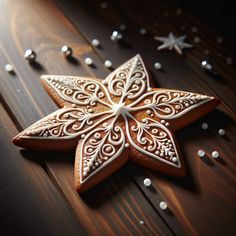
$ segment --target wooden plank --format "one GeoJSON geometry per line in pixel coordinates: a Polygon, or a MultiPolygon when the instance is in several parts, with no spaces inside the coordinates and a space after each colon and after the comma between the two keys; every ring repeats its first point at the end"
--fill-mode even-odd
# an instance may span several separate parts
{"type": "MultiPolygon", "coordinates": [[[[85,42],[83,38],[51,1],[33,1],[25,0],[20,2],[10,1],[1,1],[0,7],[5,9],[3,14],[0,16],[1,34],[1,39],[0,49],[2,57],[0,59],[1,69],[8,62],[15,66],[16,76],[11,76],[2,71],[3,77],[0,84],[0,91],[13,115],[15,120],[24,128],[41,117],[55,110],[55,105],[43,89],[38,79],[41,74],[49,73],[50,74],[87,75],[93,76],[96,71],[96,76],[103,76],[108,73],[104,68],[100,58],[95,54],[90,46],[85,42]],[[36,67],[30,66],[23,58],[24,48],[32,48],[37,52],[38,56],[37,62],[41,64],[36,67]],[[73,47],[75,59],[72,63],[64,59],[60,54],[60,46],[67,44],[73,47]],[[98,69],[102,68],[101,70],[85,67],[83,58],[91,54],[98,69]],[[10,17],[11,21],[5,21],[6,16],[10,17]]],[[[130,235],[148,235],[152,234],[165,235],[173,235],[172,231],[168,228],[137,187],[132,181],[132,176],[128,175],[133,171],[132,165],[125,168],[96,188],[88,192],[81,197],[75,192],[73,172],[74,153],[38,153],[27,151],[21,153],[29,160],[40,159],[45,164],[45,168],[49,176],[73,209],[73,213],[81,223],[85,231],[90,235],[117,235],[121,234],[130,235]],[[140,220],[145,221],[144,225],[140,224],[140,220]]]]}
{"type": "MultiPolygon", "coordinates": [[[[111,59],[115,67],[137,52],[142,54],[151,68],[156,59],[164,66],[165,73],[158,71],[151,70],[159,86],[200,92],[220,97],[223,102],[219,110],[215,111],[196,123],[178,132],[177,136],[188,166],[188,174],[185,180],[178,180],[150,172],[140,174],[136,179],[138,185],[159,213],[177,234],[181,235],[181,229],[177,228],[176,219],[180,222],[186,233],[192,235],[220,235],[224,234],[235,235],[235,229],[233,224],[236,214],[236,210],[234,202],[235,197],[235,163],[234,158],[235,148],[233,140],[236,136],[235,129],[235,105],[236,97],[234,93],[236,83],[234,79],[235,75],[233,68],[225,64],[221,57],[214,58],[213,63],[222,76],[219,80],[215,80],[203,72],[200,67],[200,61],[205,57],[204,52],[207,48],[214,57],[219,50],[225,57],[230,54],[233,58],[234,52],[222,48],[215,42],[216,34],[214,39],[208,36],[208,30],[199,22],[188,14],[182,18],[176,16],[175,7],[155,1],[136,2],[130,1],[109,2],[107,9],[101,9],[98,1],[92,3],[88,1],[81,3],[71,1],[57,0],[57,2],[66,13],[68,18],[75,24],[89,42],[94,38],[99,39],[103,48],[95,49],[97,53],[103,60],[111,59]],[[184,32],[179,28],[184,24],[189,31],[193,26],[197,26],[203,43],[192,50],[186,53],[186,57],[180,57],[172,52],[155,53],[157,43],[151,39],[155,35],[166,35],[170,31],[180,34],[184,32]],[[128,30],[123,33],[126,41],[126,46],[115,43],[109,42],[109,38],[113,30],[117,29],[120,24],[126,24],[128,30]],[[172,214],[166,214],[159,210],[159,201],[164,198],[169,204],[172,214]],[[155,191],[146,189],[142,184],[143,178],[148,175],[153,179],[155,191]],[[227,138],[223,139],[217,135],[217,130],[222,127],[227,129],[227,138]],[[196,157],[196,153],[199,148],[206,150],[207,156],[202,160],[196,157]],[[212,150],[219,150],[221,157],[218,162],[210,157],[212,150]],[[202,121],[207,121],[211,127],[207,132],[200,129],[202,121]],[[138,30],[144,26],[151,34],[144,36],[139,35],[138,30]],[[168,12],[168,18],[164,15],[168,12]],[[195,134],[191,139],[191,134],[195,134]]],[[[195,34],[191,33],[192,39],[195,34]]]]}
{"type": "Polygon", "coordinates": [[[0,235],[79,235],[85,235],[84,231],[77,221],[64,198],[60,195],[45,172],[41,167],[40,163],[36,161],[31,162],[24,159],[20,152],[19,148],[12,146],[10,140],[18,131],[0,102],[0,145],[1,149],[0,156],[0,220],[1,223],[0,230],[0,235]]]}

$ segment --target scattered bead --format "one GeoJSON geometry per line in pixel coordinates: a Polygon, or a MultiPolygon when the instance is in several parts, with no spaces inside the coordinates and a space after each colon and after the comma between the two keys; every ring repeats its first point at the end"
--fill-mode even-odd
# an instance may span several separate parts
{"type": "Polygon", "coordinates": [[[203,130],[207,130],[208,128],[208,124],[206,123],[202,123],[201,127],[202,127],[203,130]]]}
{"type": "Polygon", "coordinates": [[[142,220],[141,220],[138,222],[142,225],[144,225],[144,221],[142,220]]]}
{"type": "Polygon", "coordinates": [[[13,73],[14,71],[13,66],[10,64],[6,64],[5,67],[5,71],[7,71],[9,73],[13,73]]]}
{"type": "Polygon", "coordinates": [[[161,63],[157,62],[154,64],[154,68],[157,70],[160,70],[162,67],[161,63]]]}
{"type": "Polygon", "coordinates": [[[166,210],[168,207],[167,203],[165,201],[161,201],[159,204],[160,209],[162,210],[166,210]]]}
{"type": "Polygon", "coordinates": [[[85,63],[90,66],[94,63],[93,62],[92,58],[88,57],[86,58],[85,59],[85,63]]]}
{"type": "Polygon", "coordinates": [[[122,39],[123,37],[123,35],[119,32],[117,31],[113,31],[111,36],[111,40],[114,41],[118,41],[122,39]]]}
{"type": "Polygon", "coordinates": [[[24,57],[26,60],[31,61],[35,61],[37,56],[35,52],[33,50],[29,49],[28,48],[25,52],[24,57]]]}
{"type": "Polygon", "coordinates": [[[177,8],[176,10],[176,14],[179,15],[183,14],[182,13],[182,9],[181,8],[177,8]]]}
{"type": "Polygon", "coordinates": [[[223,38],[221,37],[217,37],[216,41],[218,42],[216,43],[220,43],[219,44],[223,42],[223,38]]]}
{"type": "Polygon", "coordinates": [[[224,129],[219,129],[218,133],[220,136],[224,136],[226,132],[225,131],[224,129]]]}
{"type": "Polygon", "coordinates": [[[197,33],[198,32],[198,28],[196,27],[192,27],[191,30],[193,33],[197,33]]]}
{"type": "Polygon", "coordinates": [[[205,71],[212,72],[213,71],[213,67],[209,62],[208,60],[204,60],[201,62],[201,66],[205,71]]]}
{"type": "Polygon", "coordinates": [[[145,178],[143,182],[146,187],[152,186],[151,185],[152,183],[150,179],[148,178],[146,178],[146,180],[145,178]]]}
{"type": "Polygon", "coordinates": [[[215,159],[219,157],[219,152],[217,151],[213,151],[212,153],[212,157],[215,158],[215,159]]]}
{"type": "Polygon", "coordinates": [[[107,7],[107,3],[105,2],[101,2],[100,6],[102,10],[103,9],[106,9],[107,7]]]}
{"type": "Polygon", "coordinates": [[[148,32],[147,31],[145,28],[141,28],[140,30],[140,34],[143,35],[144,35],[148,32]]]}
{"type": "Polygon", "coordinates": [[[197,155],[200,157],[204,157],[205,155],[205,151],[203,150],[198,150],[197,155]]]}
{"type": "Polygon", "coordinates": [[[92,45],[96,47],[100,46],[100,41],[97,39],[93,39],[92,41],[92,45]]]}
{"type": "Polygon", "coordinates": [[[227,57],[226,59],[226,63],[229,65],[233,64],[232,63],[232,58],[231,57],[227,57]]]}
{"type": "Polygon", "coordinates": [[[112,67],[112,62],[110,60],[106,60],[104,63],[105,67],[110,68],[112,67]]]}
{"type": "Polygon", "coordinates": [[[121,24],[119,27],[120,30],[122,31],[126,30],[126,25],[125,24],[121,24]]]}
{"type": "Polygon", "coordinates": [[[62,45],[61,52],[65,57],[71,57],[73,52],[71,48],[65,45],[63,47],[62,45]]]}
{"type": "Polygon", "coordinates": [[[201,39],[197,36],[195,37],[194,38],[194,42],[196,43],[200,43],[201,39]]]}

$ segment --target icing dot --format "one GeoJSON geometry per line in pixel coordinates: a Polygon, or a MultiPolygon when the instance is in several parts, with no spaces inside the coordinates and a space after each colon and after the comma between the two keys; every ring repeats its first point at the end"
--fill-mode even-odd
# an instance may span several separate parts
{"type": "Polygon", "coordinates": [[[151,110],[147,110],[146,112],[149,116],[151,114],[151,110]]]}
{"type": "Polygon", "coordinates": [[[151,185],[152,183],[150,179],[148,178],[146,178],[146,180],[145,178],[143,182],[146,187],[152,186],[151,185]]]}
{"type": "Polygon", "coordinates": [[[201,128],[202,126],[203,131],[204,130],[208,129],[208,124],[206,123],[202,123],[201,128]]]}
{"type": "Polygon", "coordinates": [[[177,157],[173,157],[172,160],[175,164],[177,161],[177,157]]]}
{"type": "Polygon", "coordinates": [[[161,123],[164,124],[166,122],[163,120],[161,120],[161,123]]]}
{"type": "Polygon", "coordinates": [[[204,157],[205,155],[205,151],[203,150],[198,150],[197,155],[200,157],[204,157]]]}
{"type": "Polygon", "coordinates": [[[154,114],[149,115],[152,117],[154,117],[154,114]]]}
{"type": "Polygon", "coordinates": [[[150,88],[147,88],[147,91],[152,91],[152,88],[148,87],[150,88]]]}
{"type": "Polygon", "coordinates": [[[165,125],[168,126],[169,126],[169,122],[166,122],[165,125]]]}
{"type": "Polygon", "coordinates": [[[128,148],[129,147],[129,143],[125,143],[125,147],[128,148]]]}
{"type": "Polygon", "coordinates": [[[219,156],[219,152],[217,151],[213,151],[212,154],[213,159],[214,158],[218,158],[219,156]]]}
{"type": "Polygon", "coordinates": [[[167,203],[165,201],[161,201],[159,204],[160,209],[162,210],[166,210],[168,207],[167,203]]]}
{"type": "Polygon", "coordinates": [[[93,62],[92,58],[88,57],[86,58],[85,59],[85,63],[90,66],[91,64],[92,66],[93,62]]]}
{"type": "Polygon", "coordinates": [[[83,134],[82,133],[81,138],[85,138],[85,134],[83,134]]]}
{"type": "Polygon", "coordinates": [[[90,108],[89,110],[88,108],[88,112],[92,113],[93,111],[94,110],[90,108]]]}
{"type": "Polygon", "coordinates": [[[225,131],[224,129],[219,129],[218,133],[220,136],[224,136],[226,132],[225,131]]]}

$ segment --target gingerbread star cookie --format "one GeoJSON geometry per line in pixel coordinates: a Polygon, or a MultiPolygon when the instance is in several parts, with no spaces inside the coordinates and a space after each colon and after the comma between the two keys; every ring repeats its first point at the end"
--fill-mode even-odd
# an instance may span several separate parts
{"type": "Polygon", "coordinates": [[[174,137],[172,132],[183,127],[209,112],[219,104],[219,100],[213,97],[178,90],[150,88],[149,76],[140,55],[137,55],[113,71],[104,81],[94,78],[47,75],[41,77],[43,84],[50,95],[61,108],[35,123],[14,138],[12,143],[25,148],[44,150],[62,151],[76,148],[75,169],[75,179],[76,187],[79,192],[85,191],[100,182],[126,163],[129,159],[144,166],[170,175],[183,176],[185,172],[184,166],[174,137]]]}

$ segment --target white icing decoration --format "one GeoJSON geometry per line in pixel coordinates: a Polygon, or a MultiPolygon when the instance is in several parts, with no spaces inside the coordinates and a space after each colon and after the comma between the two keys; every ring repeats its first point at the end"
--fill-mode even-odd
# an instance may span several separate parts
{"type": "Polygon", "coordinates": [[[68,102],[72,106],[63,108],[53,113],[32,125],[22,133],[23,138],[46,139],[58,139],[79,138],[83,139],[81,147],[80,170],[79,169],[81,183],[85,182],[103,168],[121,155],[124,149],[131,145],[139,152],[153,159],[175,167],[180,168],[181,164],[173,138],[167,127],[170,123],[165,120],[172,120],[214,98],[192,93],[174,90],[161,89],[157,91],[153,91],[149,84],[149,77],[141,57],[137,55],[113,72],[101,83],[92,79],[86,78],[59,76],[43,76],[43,80],[47,82],[60,98],[68,102]],[[102,111],[98,112],[93,108],[101,104],[103,107],[102,111]],[[141,120],[135,115],[137,112],[141,113],[141,117],[146,117],[141,120]],[[120,126],[121,120],[125,123],[120,126]],[[127,141],[125,137],[125,132],[127,135],[127,141]],[[159,119],[155,119],[156,115],[159,119]]]}

